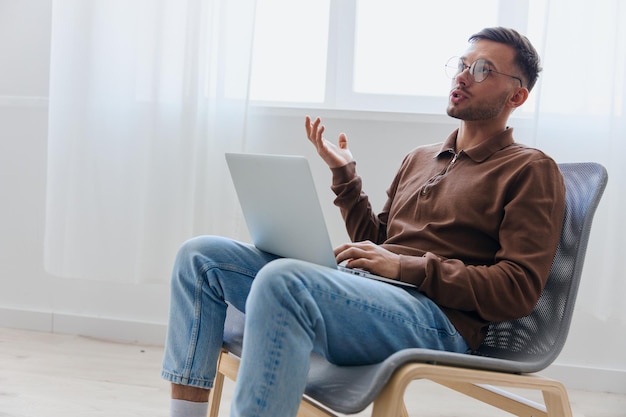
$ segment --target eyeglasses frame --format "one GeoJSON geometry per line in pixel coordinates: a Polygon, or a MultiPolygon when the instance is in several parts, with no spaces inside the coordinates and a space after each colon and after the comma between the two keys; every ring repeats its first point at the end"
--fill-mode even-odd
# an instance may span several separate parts
{"type": "Polygon", "coordinates": [[[520,84],[520,89],[524,86],[521,78],[513,75],[500,72],[491,68],[491,64],[488,60],[481,58],[477,59],[471,64],[469,66],[464,63],[462,57],[451,57],[446,64],[445,67],[457,70],[456,71],[456,75],[451,79],[454,79],[464,71],[468,68],[470,74],[475,82],[479,83],[485,81],[490,73],[493,72],[497,74],[504,75],[518,80],[520,84]],[[483,61],[489,66],[488,75],[486,76],[482,80],[478,81],[474,75],[474,70],[475,66],[478,61],[483,61]],[[454,58],[461,64],[463,68],[459,70],[459,65],[455,66],[450,66],[449,64],[454,58]]]}

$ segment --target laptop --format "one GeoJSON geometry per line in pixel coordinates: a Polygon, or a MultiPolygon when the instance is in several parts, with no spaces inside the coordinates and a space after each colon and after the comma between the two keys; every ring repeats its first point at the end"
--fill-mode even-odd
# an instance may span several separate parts
{"type": "Polygon", "coordinates": [[[226,159],[247,226],[253,243],[259,249],[282,257],[298,259],[336,269],[340,269],[352,274],[401,286],[415,287],[415,285],[375,275],[362,270],[337,265],[329,235],[308,162],[304,156],[251,154],[247,153],[226,153],[226,159]]]}

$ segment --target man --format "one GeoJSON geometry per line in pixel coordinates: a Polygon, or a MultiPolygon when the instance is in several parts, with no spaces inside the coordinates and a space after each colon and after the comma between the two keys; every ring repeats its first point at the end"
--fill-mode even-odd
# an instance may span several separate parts
{"type": "Polygon", "coordinates": [[[162,376],[172,383],[172,417],[205,415],[209,390],[212,386],[228,302],[246,313],[245,334],[241,364],[230,415],[235,416],[295,416],[305,384],[312,349],[339,365],[376,364],[400,349],[418,347],[468,353],[480,345],[490,322],[518,318],[532,311],[547,278],[561,230],[564,206],[564,186],[556,163],[540,151],[515,143],[507,121],[512,112],[526,101],[540,70],[538,54],[526,38],[507,28],[488,28],[472,36],[464,56],[452,62],[453,76],[447,114],[460,120],[460,126],[441,144],[417,148],[406,156],[388,191],[388,200],[381,213],[375,215],[363,190],[345,135],[341,134],[336,145],[324,138],[320,119],[305,119],[306,135],[333,173],[332,187],[352,241],[335,249],[337,262],[417,285],[412,289],[354,277],[339,271],[291,259],[278,259],[249,245],[214,236],[197,237],[182,245],[173,271],[170,321],[162,376]]]}

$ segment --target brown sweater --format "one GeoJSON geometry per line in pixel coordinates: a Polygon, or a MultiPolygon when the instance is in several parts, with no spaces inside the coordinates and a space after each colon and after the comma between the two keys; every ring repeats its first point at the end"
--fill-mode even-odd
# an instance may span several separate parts
{"type": "Polygon", "coordinates": [[[401,256],[401,271],[400,280],[416,284],[420,290],[439,305],[471,347],[476,350],[484,338],[489,322],[512,320],[527,315],[532,311],[545,284],[557,246],[562,226],[565,191],[561,174],[555,162],[542,152],[514,142],[511,128],[455,156],[456,130],[444,143],[417,148],[407,155],[387,192],[388,199],[381,213],[373,213],[368,197],[363,193],[361,179],[356,173],[355,162],[333,170],[333,190],[337,196],[335,204],[340,208],[352,241],[370,240],[401,256]]]}

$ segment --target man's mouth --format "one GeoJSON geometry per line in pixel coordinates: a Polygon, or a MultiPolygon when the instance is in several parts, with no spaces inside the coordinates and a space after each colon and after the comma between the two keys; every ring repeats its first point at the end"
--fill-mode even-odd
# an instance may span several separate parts
{"type": "Polygon", "coordinates": [[[460,90],[456,89],[451,92],[450,96],[450,100],[453,104],[457,104],[467,99],[467,96],[460,90]]]}

